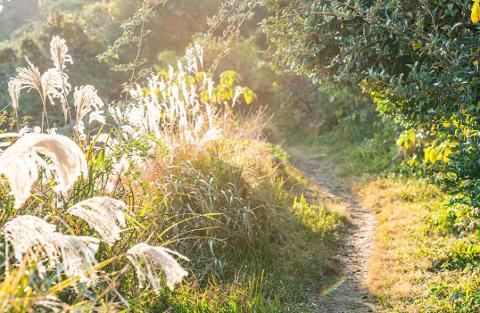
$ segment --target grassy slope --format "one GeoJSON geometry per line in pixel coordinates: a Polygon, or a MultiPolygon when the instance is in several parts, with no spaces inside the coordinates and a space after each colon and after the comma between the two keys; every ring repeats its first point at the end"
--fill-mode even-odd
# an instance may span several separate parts
{"type": "MultiPolygon", "coordinates": [[[[130,305],[129,311],[138,312],[205,313],[277,313],[284,312],[307,313],[302,304],[307,300],[308,291],[322,288],[335,274],[336,268],[331,259],[332,251],[337,245],[343,225],[342,215],[325,207],[309,203],[321,203],[320,194],[315,188],[288,160],[288,155],[278,147],[262,141],[238,139],[226,139],[210,143],[205,150],[197,151],[188,147],[183,151],[177,151],[173,159],[164,156],[159,148],[158,157],[149,165],[149,171],[137,173],[135,169],[120,180],[115,196],[131,203],[133,222],[113,247],[102,245],[99,252],[99,260],[124,253],[129,246],[142,241],[155,245],[165,245],[189,257],[191,262],[182,262],[190,275],[174,292],[165,287],[156,295],[151,288],[140,288],[133,271],[128,271],[113,285],[130,305]],[[299,200],[303,194],[307,200],[299,200]]],[[[22,280],[16,283],[6,281],[0,287],[22,301],[21,307],[28,305],[23,300],[29,290],[28,270],[21,272],[22,280]]],[[[23,210],[28,214],[32,208],[43,208],[49,217],[64,209],[55,207],[53,198],[34,197],[23,210]]],[[[0,197],[4,209],[0,219],[2,225],[21,212],[13,211],[7,189],[0,188],[0,197]]],[[[100,177],[105,171],[105,161],[102,153],[89,155],[92,177],[100,177]]],[[[75,186],[70,201],[74,204],[76,198],[91,198],[90,179],[75,186]]],[[[62,214],[73,232],[84,235],[94,234],[87,224],[62,214]]],[[[74,302],[77,296],[69,287],[55,295],[65,301],[74,302]]],[[[128,263],[125,259],[119,259],[106,267],[107,272],[116,272],[128,263]]],[[[95,287],[98,294],[108,290],[105,283],[95,287]]],[[[15,312],[29,311],[16,308],[15,312]]],[[[52,190],[49,185],[41,188],[52,190]]]]}
{"type": "MultiPolygon", "coordinates": [[[[158,216],[174,216],[173,220],[181,221],[190,214],[184,207],[188,206],[199,214],[212,213],[222,213],[210,224],[184,225],[184,230],[179,226],[174,235],[184,233],[196,228],[214,227],[197,233],[176,248],[193,260],[189,265],[193,274],[188,283],[173,293],[166,291],[162,297],[147,297],[135,307],[137,311],[162,312],[167,309],[174,312],[306,312],[301,305],[309,289],[320,288],[330,280],[336,269],[326,251],[331,251],[336,245],[343,224],[341,215],[326,208],[298,200],[303,195],[313,203],[319,203],[318,194],[313,185],[296,169],[288,161],[288,156],[278,147],[263,142],[230,140],[212,145],[205,153],[180,155],[170,164],[159,164],[150,172],[153,190],[144,189],[145,195],[137,194],[137,200],[157,209],[141,218],[151,220],[158,216]],[[169,195],[169,202],[163,204],[164,195],[169,195]],[[210,238],[210,245],[206,239],[196,239],[196,237],[210,238]]],[[[157,218],[158,222],[149,222],[148,234],[166,227],[160,224],[164,218],[157,218]]]]}
{"type": "Polygon", "coordinates": [[[369,291],[374,295],[385,312],[480,312],[480,277],[478,267],[480,259],[480,249],[477,244],[478,240],[474,217],[476,209],[457,205],[453,206],[448,203],[449,197],[436,186],[422,179],[400,174],[397,170],[398,165],[395,161],[394,140],[387,128],[384,133],[378,132],[368,139],[352,142],[341,140],[342,133],[333,132],[310,140],[311,143],[326,153],[327,157],[335,161],[338,173],[352,182],[352,186],[363,205],[376,213],[377,221],[376,248],[370,261],[368,285],[369,291]]]}

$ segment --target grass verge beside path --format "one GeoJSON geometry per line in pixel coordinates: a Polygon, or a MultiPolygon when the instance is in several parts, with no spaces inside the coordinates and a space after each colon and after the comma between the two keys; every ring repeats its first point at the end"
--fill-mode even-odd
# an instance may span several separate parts
{"type": "Polygon", "coordinates": [[[397,170],[393,140],[384,135],[378,135],[356,142],[340,141],[329,134],[312,139],[313,144],[335,165],[337,172],[349,182],[352,190],[365,208],[370,208],[376,215],[377,223],[375,251],[369,262],[369,275],[367,285],[369,291],[377,300],[384,312],[422,312],[469,313],[480,312],[480,232],[477,227],[480,215],[478,209],[457,203],[433,184],[423,179],[401,175],[397,170]]]}
{"type": "MultiPolygon", "coordinates": [[[[260,141],[250,140],[217,142],[199,155],[178,156],[171,166],[160,163],[153,167],[151,192],[146,193],[148,201],[159,202],[150,195],[162,196],[159,191],[173,195],[172,201],[150,213],[153,219],[167,211],[172,217],[190,209],[204,213],[215,213],[219,216],[201,229],[208,230],[202,237],[212,238],[208,246],[206,240],[189,239],[183,242],[183,249],[188,256],[199,255],[190,264],[193,274],[188,283],[171,293],[166,291],[162,297],[145,299],[145,304],[137,311],[152,312],[197,313],[281,313],[285,312],[308,313],[310,290],[320,290],[335,277],[337,270],[331,251],[337,248],[344,222],[341,213],[330,208],[314,185],[288,161],[288,155],[280,147],[260,141]]],[[[180,232],[186,232],[195,227],[187,225],[180,232]]]]}

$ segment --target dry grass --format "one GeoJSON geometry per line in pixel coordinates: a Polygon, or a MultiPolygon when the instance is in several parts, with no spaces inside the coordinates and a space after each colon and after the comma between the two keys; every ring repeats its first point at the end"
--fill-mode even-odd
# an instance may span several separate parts
{"type": "Polygon", "coordinates": [[[387,312],[419,312],[419,306],[418,299],[429,298],[430,286],[436,279],[429,270],[431,261],[424,254],[426,246],[434,243],[435,238],[429,237],[427,232],[432,204],[439,203],[443,197],[438,189],[433,186],[421,181],[386,178],[378,178],[373,180],[364,179],[355,183],[354,188],[363,206],[371,209],[376,215],[377,221],[376,246],[373,254],[369,262],[369,274],[367,282],[369,290],[384,306],[387,312]]]}

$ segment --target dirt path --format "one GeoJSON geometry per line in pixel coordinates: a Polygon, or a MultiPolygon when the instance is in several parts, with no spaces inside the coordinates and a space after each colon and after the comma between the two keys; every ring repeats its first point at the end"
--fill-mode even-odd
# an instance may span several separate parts
{"type": "Polygon", "coordinates": [[[345,235],[343,245],[338,249],[336,257],[341,265],[342,271],[341,278],[332,286],[320,294],[312,295],[311,303],[315,312],[329,313],[370,312],[376,312],[369,295],[364,286],[367,276],[367,262],[374,245],[375,227],[375,215],[370,211],[362,207],[356,199],[333,173],[332,166],[325,161],[325,157],[320,154],[313,154],[304,148],[288,149],[293,157],[294,163],[307,174],[312,181],[319,185],[325,197],[333,199],[340,203],[344,208],[351,226],[345,235]]]}

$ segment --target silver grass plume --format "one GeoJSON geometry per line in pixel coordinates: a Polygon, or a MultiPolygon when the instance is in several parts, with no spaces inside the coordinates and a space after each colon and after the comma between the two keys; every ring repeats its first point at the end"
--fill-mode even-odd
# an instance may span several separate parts
{"type": "Polygon", "coordinates": [[[30,62],[31,61],[26,57],[27,67],[23,67],[17,68],[17,75],[14,79],[21,89],[35,89],[40,94],[43,103],[48,98],[57,98],[61,91],[63,85],[63,81],[68,79],[65,74],[61,73],[58,69],[52,68],[41,74],[38,68],[30,62]]]}
{"type": "Polygon", "coordinates": [[[87,275],[85,271],[96,264],[95,254],[98,249],[99,241],[96,237],[74,236],[65,235],[56,231],[56,227],[35,216],[27,215],[21,215],[6,223],[3,232],[7,242],[13,247],[15,260],[19,264],[21,263],[25,254],[30,251],[37,257],[37,268],[41,274],[46,271],[42,258],[47,257],[50,267],[61,270],[70,277],[78,277],[83,281],[88,281],[96,276],[94,273],[87,275]]]}
{"type": "Polygon", "coordinates": [[[0,174],[5,175],[10,184],[11,192],[15,198],[15,207],[19,207],[29,198],[32,187],[38,177],[38,166],[42,165],[43,167],[55,169],[57,183],[56,190],[62,192],[67,192],[73,185],[79,176],[87,173],[87,163],[84,155],[81,149],[69,138],[61,135],[53,134],[26,134],[5,150],[0,156],[0,174]],[[52,162],[50,167],[41,156],[47,156],[52,162]]]}
{"type": "Polygon", "coordinates": [[[102,110],[100,109],[104,107],[104,103],[98,95],[96,89],[90,85],[86,85],[79,88],[75,88],[74,97],[74,105],[76,112],[75,128],[81,129],[82,125],[82,121],[84,117],[91,113],[89,122],[96,120],[101,123],[105,123],[105,118],[102,110]]]}
{"type": "MultiPolygon", "coordinates": [[[[42,91],[44,94],[44,98],[48,97],[51,103],[54,104],[53,98],[62,98],[62,90],[64,83],[68,78],[65,74],[61,73],[57,68],[51,68],[42,74],[41,80],[42,86],[42,91]]],[[[69,90],[70,88],[69,84],[67,90],[69,90]]]]}
{"type": "Polygon", "coordinates": [[[38,68],[30,62],[30,61],[26,56],[27,67],[21,67],[16,69],[17,75],[15,79],[21,87],[21,89],[33,89],[37,90],[42,97],[42,100],[44,94],[42,90],[42,76],[38,68]]]}
{"type": "Polygon", "coordinates": [[[200,139],[198,143],[199,146],[203,146],[208,142],[221,138],[222,134],[222,130],[219,128],[215,127],[207,130],[200,139]]]}
{"type": "Polygon", "coordinates": [[[6,240],[12,244],[14,253],[14,257],[19,264],[23,259],[24,254],[32,248],[32,244],[35,243],[43,247],[44,251],[48,254],[50,258],[54,258],[55,255],[53,251],[54,250],[49,241],[49,235],[55,231],[56,227],[53,225],[48,223],[42,219],[35,216],[26,215],[22,215],[6,223],[3,230],[6,240]]]}
{"type": "Polygon", "coordinates": [[[51,58],[54,65],[54,69],[61,75],[61,85],[60,92],[55,96],[60,100],[66,124],[68,119],[69,113],[69,107],[68,103],[67,96],[71,89],[71,87],[68,83],[68,76],[64,72],[67,64],[73,64],[72,57],[68,53],[68,46],[66,45],[66,41],[58,36],[54,36],[50,43],[50,48],[51,58]]]}
{"type": "Polygon", "coordinates": [[[86,115],[92,111],[97,111],[102,108],[103,108],[104,104],[100,97],[97,94],[96,88],[90,85],[86,85],[75,89],[74,96],[74,105],[76,110],[77,116],[77,120],[82,120],[86,115]]]}
{"type": "Polygon", "coordinates": [[[51,241],[60,253],[62,261],[61,265],[64,272],[71,277],[78,277],[83,281],[88,281],[95,278],[95,273],[86,274],[86,270],[97,264],[95,256],[100,242],[98,238],[86,236],[71,236],[55,232],[52,236],[51,241]]]}
{"type": "Polygon", "coordinates": [[[67,213],[68,213],[83,219],[93,228],[97,231],[104,241],[111,245],[116,241],[120,239],[120,234],[122,230],[126,225],[125,216],[126,204],[122,201],[107,197],[94,197],[80,202],[68,209],[67,213]]]}
{"type": "Polygon", "coordinates": [[[127,257],[131,262],[135,269],[140,286],[142,289],[143,284],[148,280],[155,291],[158,293],[160,290],[159,278],[157,272],[159,268],[164,272],[166,279],[167,285],[172,291],[176,284],[181,282],[184,277],[188,276],[188,274],[185,270],[170,254],[174,254],[181,258],[188,260],[187,258],[169,249],[151,246],[145,243],[140,243],[127,250],[127,257]]]}
{"type": "Polygon", "coordinates": [[[47,99],[54,105],[54,99],[60,99],[65,116],[67,115],[68,107],[66,99],[66,96],[72,88],[68,83],[68,76],[63,71],[63,70],[56,67],[52,68],[41,74],[38,68],[30,62],[30,61],[26,56],[27,67],[23,67],[17,68],[17,76],[13,79],[20,87],[20,89],[36,90],[41,98],[44,111],[42,117],[42,127],[43,125],[43,119],[46,118],[46,109],[47,99]]]}
{"type": "Polygon", "coordinates": [[[44,94],[44,97],[48,97],[49,101],[54,106],[56,98],[60,101],[65,120],[67,122],[69,106],[68,107],[68,102],[66,97],[69,93],[71,89],[71,86],[68,82],[68,75],[55,68],[51,68],[46,71],[42,76],[42,86],[44,94]]]}
{"type": "Polygon", "coordinates": [[[17,112],[19,107],[19,100],[21,87],[21,83],[16,79],[11,79],[8,84],[8,91],[12,101],[12,107],[14,108],[15,112],[17,112]]]}
{"type": "Polygon", "coordinates": [[[51,58],[54,65],[59,71],[63,71],[66,67],[66,64],[73,64],[72,57],[68,53],[68,46],[66,45],[66,41],[58,36],[54,36],[50,43],[50,48],[51,58]]]}
{"type": "Polygon", "coordinates": [[[199,43],[194,43],[194,48],[195,50],[200,63],[200,67],[203,68],[204,66],[203,62],[204,58],[204,49],[203,49],[202,45],[198,44],[199,43]]]}

